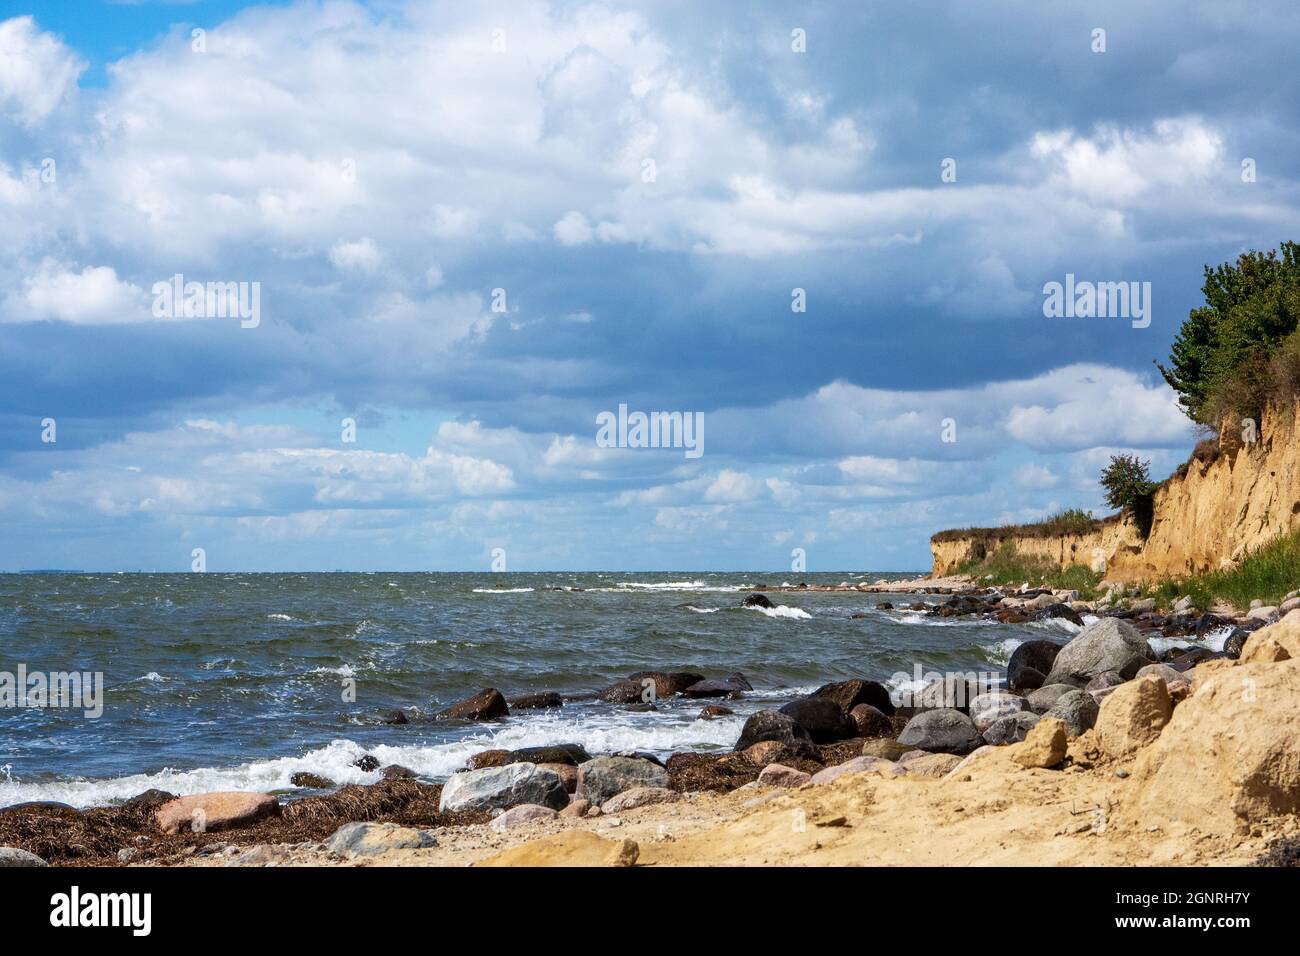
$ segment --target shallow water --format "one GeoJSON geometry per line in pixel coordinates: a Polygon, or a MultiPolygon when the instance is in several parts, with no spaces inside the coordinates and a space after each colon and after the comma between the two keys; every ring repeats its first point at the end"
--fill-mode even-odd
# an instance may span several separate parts
{"type": "MultiPolygon", "coordinates": [[[[376,780],[350,764],[363,752],[409,767],[428,779],[441,780],[479,749],[578,741],[590,751],[730,748],[746,715],[835,680],[862,676],[902,688],[916,669],[998,671],[1020,641],[1048,635],[1067,639],[1073,628],[1062,621],[1020,626],[875,609],[878,602],[942,601],[942,597],[833,592],[772,593],[778,608],[768,612],[740,607],[747,585],[784,583],[782,575],[672,574],[44,574],[0,575],[0,670],[103,672],[104,714],[95,720],[74,709],[0,708],[0,805],[46,798],[86,806],[122,800],[154,785],[175,792],[285,788],[292,773],[308,769],[342,783],[376,780]],[[652,713],[586,700],[545,711],[522,711],[496,723],[382,725],[374,718],[390,708],[427,715],[486,686],[498,687],[507,697],[534,691],[591,692],[640,669],[692,670],[713,677],[741,670],[756,690],[731,705],[737,716],[711,721],[696,720],[701,701],[669,700],[652,713]]],[[[871,581],[911,575],[800,574],[809,584],[871,581]]]]}

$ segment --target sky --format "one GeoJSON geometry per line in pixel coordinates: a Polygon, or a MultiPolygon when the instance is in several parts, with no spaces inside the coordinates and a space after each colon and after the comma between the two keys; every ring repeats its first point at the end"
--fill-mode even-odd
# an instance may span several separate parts
{"type": "Polygon", "coordinates": [[[1300,39],[1300,10],[1291,2],[964,2],[753,4],[642,2],[13,3],[0,1],[0,569],[192,570],[199,548],[206,570],[912,570],[930,567],[929,536],[942,528],[1035,520],[1071,506],[1106,513],[1096,476],[1113,453],[1136,452],[1159,479],[1185,460],[1197,435],[1155,369],[1200,293],[1203,268],[1300,236],[1300,76],[1290,65],[1300,39]],[[1043,288],[1068,276],[1150,290],[1148,316],[1046,316],[1043,288]],[[602,440],[598,421],[621,408],[704,423],[695,449],[602,440]],[[165,295],[175,276],[217,290],[186,308],[165,295]]]}

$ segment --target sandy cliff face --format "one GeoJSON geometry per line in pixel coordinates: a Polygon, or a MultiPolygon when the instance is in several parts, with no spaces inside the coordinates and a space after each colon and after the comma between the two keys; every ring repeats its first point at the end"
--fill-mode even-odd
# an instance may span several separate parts
{"type": "Polygon", "coordinates": [[[1045,537],[1016,536],[979,540],[968,537],[932,542],[935,575],[951,573],[963,562],[1010,540],[1021,554],[1045,557],[1062,567],[1080,564],[1099,567],[1102,560],[1108,578],[1127,581],[1148,581],[1201,573],[1227,566],[1281,534],[1300,528],[1300,410],[1300,405],[1267,413],[1261,425],[1257,443],[1242,445],[1235,431],[1222,436],[1223,454],[1207,464],[1193,460],[1184,473],[1173,476],[1154,495],[1154,522],[1146,542],[1130,520],[1111,520],[1096,533],[1045,537]]]}

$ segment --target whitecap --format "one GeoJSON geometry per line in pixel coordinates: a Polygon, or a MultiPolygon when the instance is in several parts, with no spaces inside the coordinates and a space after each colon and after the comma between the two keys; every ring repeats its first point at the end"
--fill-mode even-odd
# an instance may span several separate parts
{"type": "Polygon", "coordinates": [[[786,605],[776,605],[772,607],[749,606],[745,609],[760,612],[767,616],[775,618],[811,619],[812,615],[800,608],[786,605]]]}
{"type": "Polygon", "coordinates": [[[489,588],[474,588],[472,593],[493,594],[502,594],[525,593],[532,592],[536,589],[529,587],[521,588],[503,588],[499,589],[489,588]]]}

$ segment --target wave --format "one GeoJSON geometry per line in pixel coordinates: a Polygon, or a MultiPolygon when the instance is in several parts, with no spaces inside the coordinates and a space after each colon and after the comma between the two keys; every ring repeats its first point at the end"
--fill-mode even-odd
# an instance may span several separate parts
{"type": "Polygon", "coordinates": [[[695,581],[659,582],[618,582],[615,586],[588,589],[595,592],[610,593],[623,593],[665,591],[685,591],[731,593],[751,589],[749,584],[720,585],[710,585],[703,581],[695,581]]]}
{"type": "Polygon", "coordinates": [[[723,609],[719,608],[703,608],[687,604],[689,605],[682,605],[683,609],[691,611],[695,613],[704,614],[709,614],[716,613],[723,609]]]}
{"type": "Polygon", "coordinates": [[[951,617],[929,616],[921,612],[906,612],[892,619],[899,624],[939,627],[980,627],[995,626],[1001,623],[994,618],[951,617]]]}
{"type": "Polygon", "coordinates": [[[777,618],[806,619],[811,619],[812,615],[800,608],[786,605],[776,605],[772,607],[750,606],[745,609],[757,611],[769,617],[777,618]]]}
{"type": "Polygon", "coordinates": [[[521,588],[474,588],[472,593],[489,594],[503,594],[526,593],[532,592],[536,589],[529,587],[523,587],[521,588]]]}

